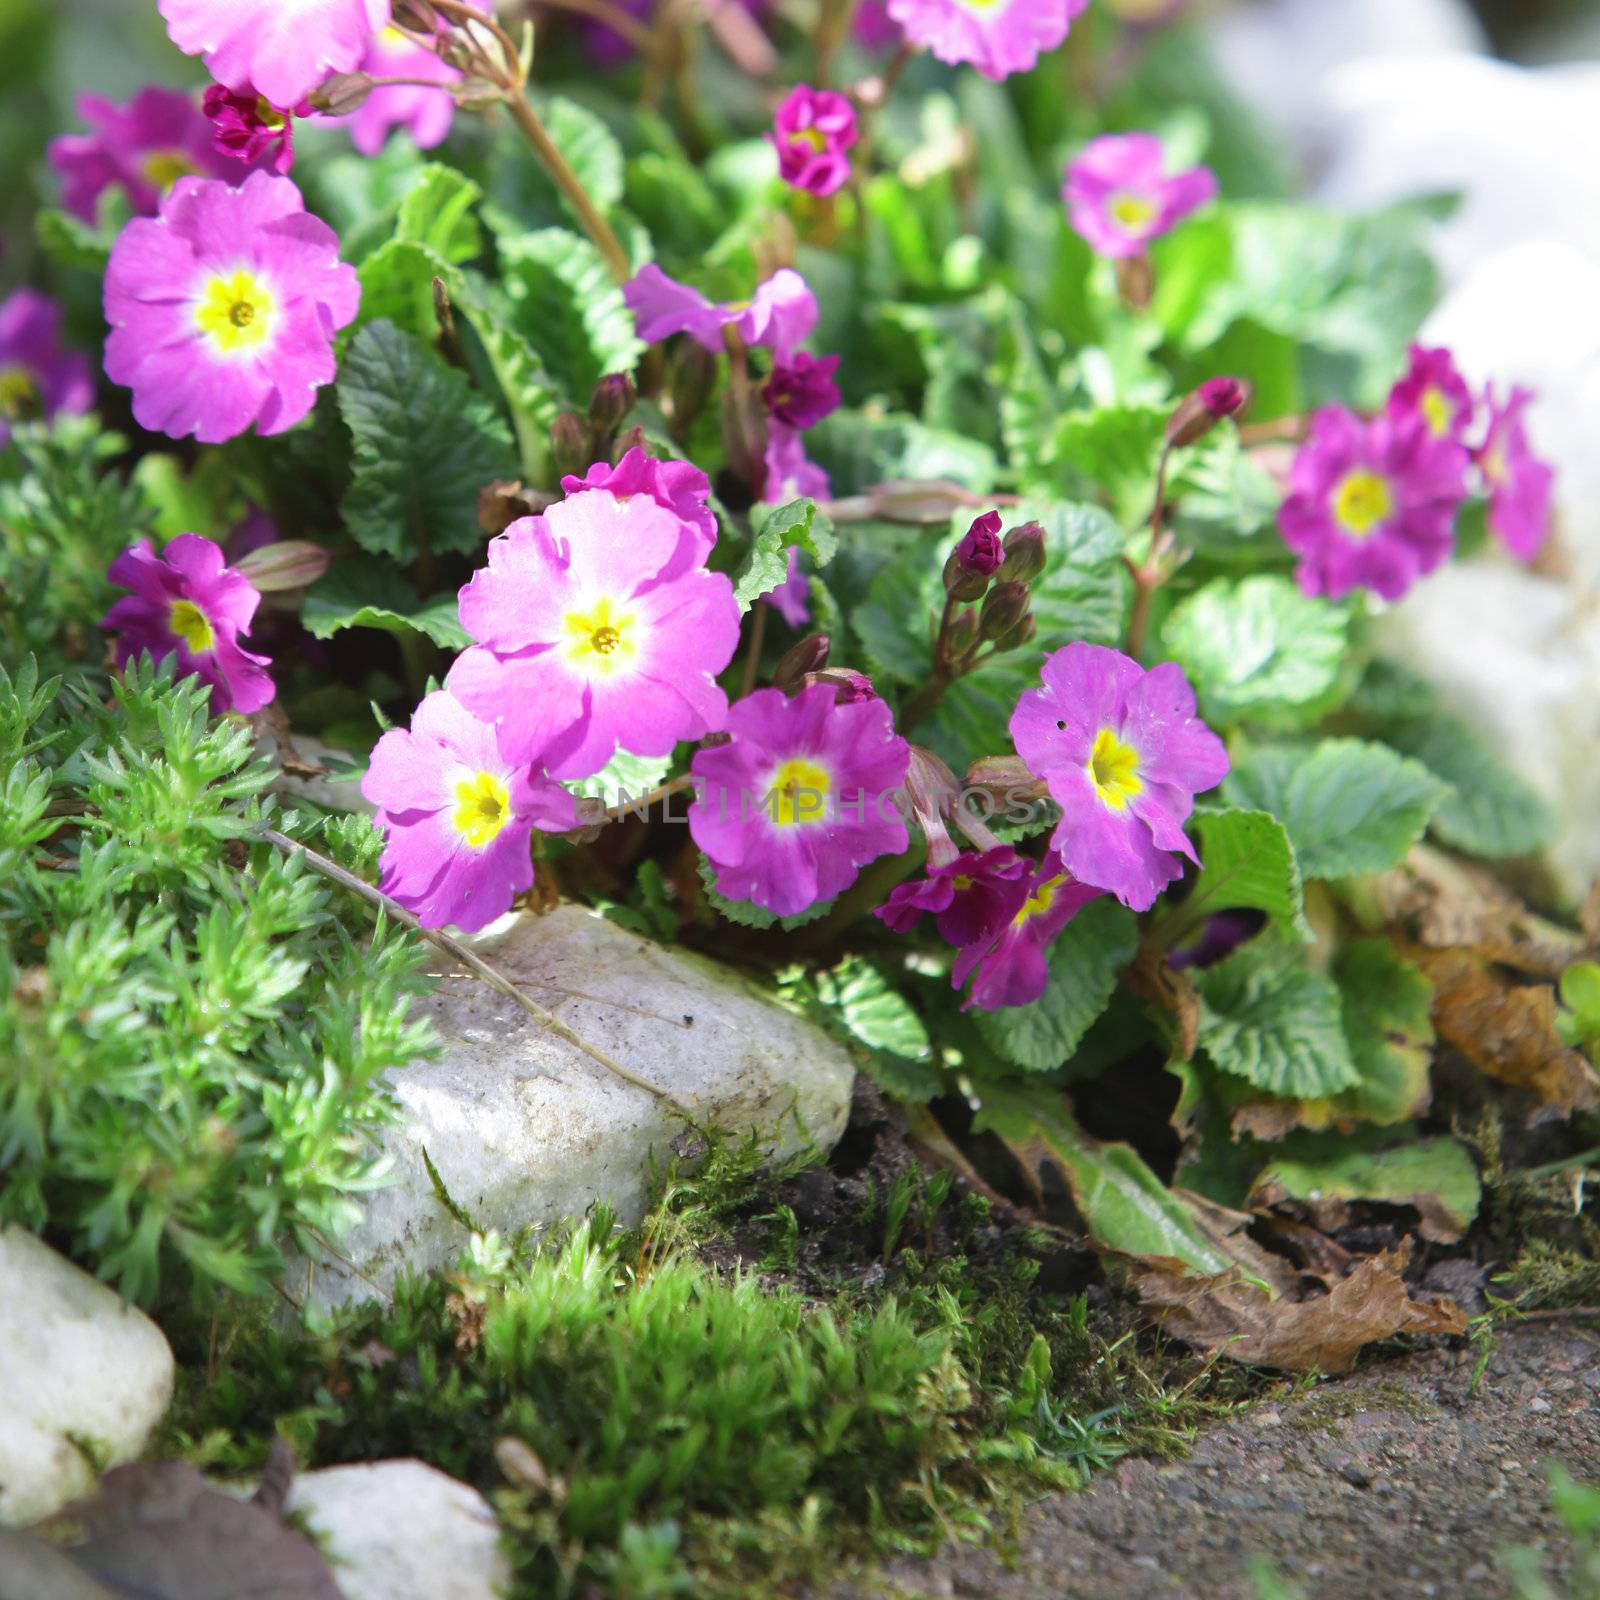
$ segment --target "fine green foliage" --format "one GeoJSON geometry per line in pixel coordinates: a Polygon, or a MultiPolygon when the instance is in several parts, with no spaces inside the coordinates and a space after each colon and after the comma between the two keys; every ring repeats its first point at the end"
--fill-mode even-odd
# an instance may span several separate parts
{"type": "Polygon", "coordinates": [[[420,984],[417,947],[380,924],[363,933],[336,919],[329,892],[298,863],[253,840],[269,772],[252,759],[248,729],[209,718],[205,687],[133,668],[106,709],[78,686],[39,685],[27,666],[12,679],[0,672],[0,734],[7,757],[0,846],[0,1219],[47,1231],[131,1298],[149,1302],[164,1288],[265,1290],[282,1265],[281,1246],[336,1239],[356,1215],[355,1197],[375,1180],[371,1139],[391,1113],[381,1074],[427,1052],[431,1035],[407,1013],[420,984]]]}
{"type": "Polygon", "coordinates": [[[380,321],[363,328],[349,348],[337,386],[339,410],[354,442],[354,474],[341,508],[352,537],[373,554],[408,560],[427,552],[476,551],[485,540],[475,516],[477,491],[494,478],[514,475],[509,432],[496,412],[470,388],[466,377],[418,345],[392,324],[380,321]]]}
{"type": "Polygon", "coordinates": [[[1234,768],[1222,790],[1231,804],[1270,812],[1284,823],[1306,879],[1334,879],[1394,867],[1420,838],[1447,791],[1424,767],[1381,745],[1357,740],[1326,740],[1307,751],[1285,746],[1265,748],[1234,768]]]}
{"type": "Polygon", "coordinates": [[[735,595],[742,609],[748,610],[757,599],[782,583],[787,575],[790,549],[797,548],[808,554],[814,567],[821,567],[832,559],[838,544],[831,522],[812,499],[804,498],[778,506],[758,509],[752,518],[753,536],[750,550],[735,583],[735,595]]]}

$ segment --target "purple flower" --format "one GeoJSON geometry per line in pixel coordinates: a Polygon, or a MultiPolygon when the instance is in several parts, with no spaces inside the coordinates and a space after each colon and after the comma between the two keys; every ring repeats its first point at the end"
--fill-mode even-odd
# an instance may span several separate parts
{"type": "Polygon", "coordinates": [[[788,563],[785,579],[760,598],[777,610],[790,630],[798,632],[811,621],[811,613],[809,605],[810,581],[800,568],[798,547],[791,547],[788,552],[788,563]]]}
{"type": "Polygon", "coordinates": [[[888,0],[887,16],[902,27],[910,45],[930,50],[939,60],[952,64],[969,63],[994,81],[1034,68],[1040,53],[1058,48],[1066,38],[1073,20],[1085,10],[1089,0],[888,0]]]}
{"type": "MultiPolygon", "coordinates": [[[[280,110],[250,88],[236,90],[214,83],[204,92],[203,109],[214,130],[214,140],[217,151],[236,162],[248,163],[282,175],[290,171],[294,161],[293,120],[310,114],[310,102],[303,101],[290,110],[280,110]]],[[[238,176],[237,167],[228,176],[238,176]]]]}
{"type": "Polygon", "coordinates": [[[895,47],[901,42],[902,34],[896,23],[890,19],[887,0],[860,0],[852,25],[852,35],[856,42],[866,49],[875,50],[895,47]]]}
{"type": "Polygon", "coordinates": [[[1050,850],[1023,889],[1021,903],[996,936],[968,944],[957,957],[952,973],[953,986],[959,990],[971,976],[974,982],[962,1009],[994,1010],[1032,1004],[1042,996],[1050,978],[1046,951],[1067,924],[1087,904],[1105,891],[1076,880],[1066,868],[1059,854],[1050,850]]]}
{"type": "Polygon", "coordinates": [[[296,106],[331,75],[357,70],[375,33],[390,22],[390,0],[226,0],[159,0],[159,8],[175,46],[188,55],[201,55],[216,80],[236,90],[251,86],[275,106],[296,106]]]}
{"type": "MultiPolygon", "coordinates": [[[[584,37],[590,54],[604,66],[615,67],[629,60],[634,53],[634,46],[615,30],[599,22],[585,24],[584,37]]],[[[656,10],[655,0],[616,0],[618,10],[641,20],[649,19],[656,10]]],[[[734,0],[753,17],[761,17],[770,9],[772,0],[734,0]]]]}
{"type": "Polygon", "coordinates": [[[773,131],[766,136],[777,152],[781,177],[790,185],[820,197],[835,194],[850,179],[851,167],[848,152],[859,140],[856,111],[848,97],[834,91],[817,90],[803,84],[792,90],[778,106],[773,131]]]}
{"type": "Polygon", "coordinates": [[[709,507],[711,484],[706,474],[687,461],[657,459],[638,446],[629,449],[614,466],[604,462],[593,464],[584,478],[564,476],[561,486],[566,495],[576,495],[587,489],[607,490],[621,501],[641,495],[674,514],[700,536],[700,546],[696,559],[701,562],[717,542],[718,520],[709,507]]]}
{"type": "Polygon", "coordinates": [[[812,684],[791,698],[779,689],[762,689],[732,706],[727,717],[730,743],[698,751],[691,763],[698,797],[687,813],[692,836],[716,869],[718,891],[730,898],[750,901],[780,916],[792,916],[849,888],[866,862],[908,849],[908,830],[895,804],[910,761],[910,746],[894,732],[891,711],[880,698],[840,705],[832,685],[812,684]]]}
{"type": "Polygon", "coordinates": [[[1165,153],[1160,139],[1146,132],[1103,136],[1094,140],[1069,164],[1062,192],[1072,226],[1100,255],[1114,259],[1140,256],[1152,240],[1171,231],[1188,216],[1215,198],[1219,188],[1215,175],[1202,165],[1167,177],[1165,170],[1165,153]]]}
{"type": "Polygon", "coordinates": [[[578,825],[573,796],[543,775],[505,757],[493,727],[475,719],[446,691],[435,691],[418,705],[409,732],[391,729],[378,741],[360,789],[377,807],[376,822],[386,835],[380,887],[430,928],[453,923],[466,932],[477,931],[507,911],[515,897],[532,887],[534,875],[530,846],[532,830],[565,831],[578,825]]]}
{"type": "Polygon", "coordinates": [[[153,219],[135,219],[122,231],[111,254],[104,285],[104,311],[112,329],[104,352],[107,376],[133,390],[133,415],[147,429],[212,444],[236,436],[254,424],[263,435],[282,432],[310,412],[318,388],[335,377],[334,335],[356,316],[361,292],[355,268],[340,262],[338,238],[327,224],[305,212],[301,194],[291,180],[256,171],[237,189],[215,180],[181,179],[153,219]]]}
{"type": "Polygon", "coordinates": [[[815,357],[797,350],[784,359],[776,362],[762,395],[772,416],[788,428],[802,430],[812,427],[833,413],[841,403],[840,392],[834,380],[840,361],[840,356],[815,357]]]}
{"type": "Polygon", "coordinates": [[[1407,372],[1392,390],[1387,405],[1388,414],[1398,422],[1417,417],[1434,437],[1463,443],[1476,411],[1475,399],[1447,349],[1429,349],[1414,344],[1410,349],[1410,364],[1407,372]]]}
{"type": "Polygon", "coordinates": [[[29,289],[19,289],[0,304],[0,450],[9,445],[13,424],[29,420],[46,420],[62,412],[82,413],[93,405],[94,391],[89,360],[79,352],[62,351],[59,338],[62,311],[56,302],[29,289]]]}
{"type": "Polygon", "coordinates": [[[107,572],[110,581],[132,592],[113,605],[99,626],[117,632],[116,660],[119,668],[142,651],[158,661],[176,654],[178,676],[195,675],[210,685],[213,712],[257,712],[276,695],[267,658],[244,651],[238,639],[248,635],[261,595],[243,574],[227,565],[222,549],[211,540],[189,532],[175,537],[158,556],[145,539],[116,557],[107,572]]]}
{"type": "Polygon", "coordinates": [[[134,215],[154,215],[162,197],[181,176],[211,176],[235,181],[240,175],[238,165],[215,150],[212,123],[188,95],[159,87],[146,87],[123,106],[93,95],[79,95],[75,107],[93,132],[60,136],[50,142],[47,156],[62,181],[62,203],[69,212],[94,226],[101,196],[109,187],[123,188],[134,215]]]}
{"type": "Polygon", "coordinates": [[[447,685],[476,715],[499,723],[507,750],[523,761],[539,761],[557,778],[577,779],[599,772],[619,748],[643,756],[666,756],[681,739],[697,739],[721,727],[728,705],[715,677],[733,659],[741,618],[730,580],[697,564],[700,532],[651,500],[589,489],[513,525],[489,544],[488,563],[460,592],[461,621],[479,645],[458,658],[447,685]]]}
{"type": "Polygon", "coordinates": [[[1490,420],[1485,440],[1474,457],[1489,492],[1488,524],[1512,555],[1523,561],[1533,561],[1548,535],[1555,473],[1552,468],[1534,454],[1527,435],[1524,413],[1536,396],[1524,387],[1514,387],[1505,402],[1498,401],[1491,385],[1485,397],[1490,420]]]}
{"type": "Polygon", "coordinates": [[[1050,841],[1068,871],[1081,882],[1106,890],[1136,911],[1148,910],[1165,885],[1183,874],[1181,856],[1196,859],[1183,829],[1196,795],[1217,786],[1230,768],[1223,742],[1197,717],[1195,697],[1182,669],[1169,662],[1147,671],[1117,650],[1076,642],[1047,657],[1042,667],[1043,688],[1024,692],[1009,724],[1014,743],[1027,768],[1046,784],[1064,814],[1050,841]]]}
{"type": "Polygon", "coordinates": [[[1306,594],[1339,598],[1362,586],[1391,601],[1400,598],[1419,578],[1441,566],[1452,548],[1456,512],[1466,493],[1467,452],[1451,439],[1435,437],[1415,415],[1401,420],[1386,414],[1367,421],[1335,406],[1316,413],[1309,438],[1296,457],[1290,475],[1290,494],[1279,510],[1279,526],[1286,543],[1301,559],[1295,575],[1306,594]]]}
{"type": "MultiPolygon", "coordinates": [[[[346,116],[324,118],[328,123],[346,127],[357,151],[369,157],[379,154],[393,129],[404,128],[418,149],[433,149],[449,134],[457,104],[448,88],[432,89],[415,83],[375,87],[356,111],[346,116]]],[[[399,27],[389,26],[375,35],[359,69],[374,78],[420,78],[448,86],[461,80],[462,72],[444,62],[436,51],[399,27]]]]}
{"type": "MultiPolygon", "coordinates": [[[[831,489],[828,473],[806,456],[801,432],[774,420],[769,423],[765,456],[766,482],[762,498],[765,504],[781,504],[800,497],[825,498],[831,489]]],[[[792,631],[804,627],[811,619],[809,604],[810,582],[799,566],[799,548],[791,546],[786,579],[762,597],[779,611],[792,631]]]]}
{"type": "Polygon", "coordinates": [[[961,571],[981,577],[991,577],[999,571],[1005,560],[1005,552],[1000,535],[1002,520],[999,511],[991,511],[976,518],[956,548],[954,558],[961,571]]]}
{"type": "Polygon", "coordinates": [[[714,304],[698,291],[670,278],[651,262],[623,287],[624,300],[635,316],[639,336],[651,344],[678,333],[685,333],[708,350],[718,354],[725,350],[724,329],[732,327],[747,346],[765,346],[786,357],[814,330],[818,315],[817,302],[799,273],[784,267],[760,285],[750,301],[714,304]]]}
{"type": "Polygon", "coordinates": [[[943,865],[930,865],[924,877],[895,887],[886,903],[874,913],[891,929],[902,934],[911,932],[924,914],[935,916],[938,933],[952,946],[990,945],[1015,918],[1029,894],[1036,866],[1007,845],[983,853],[965,852],[943,865]]]}

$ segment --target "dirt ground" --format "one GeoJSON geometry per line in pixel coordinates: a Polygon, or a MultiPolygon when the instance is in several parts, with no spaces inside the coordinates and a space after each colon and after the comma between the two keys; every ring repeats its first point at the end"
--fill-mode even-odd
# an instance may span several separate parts
{"type": "Polygon", "coordinates": [[[1051,1496],[1030,1508],[1014,1548],[1002,1551],[955,1546],[933,1561],[892,1564],[879,1578],[835,1589],[832,1600],[1258,1600],[1247,1568],[1264,1556],[1309,1600],[1499,1600],[1514,1593],[1496,1558],[1509,1546],[1546,1549],[1552,1578],[1567,1576],[1565,1539],[1549,1508],[1543,1465],[1557,1459],[1583,1478],[1600,1480],[1600,1319],[1566,1320],[1503,1331],[1474,1390],[1478,1351],[1437,1349],[1385,1363],[1303,1394],[1268,1401],[1204,1436],[1181,1464],[1126,1461],[1080,1494],[1051,1496]]]}

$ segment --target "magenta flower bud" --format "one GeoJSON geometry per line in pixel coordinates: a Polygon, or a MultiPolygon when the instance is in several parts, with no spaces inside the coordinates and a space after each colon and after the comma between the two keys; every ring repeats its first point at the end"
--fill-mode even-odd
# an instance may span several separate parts
{"type": "Polygon", "coordinates": [[[843,706],[857,704],[878,698],[875,687],[870,677],[854,669],[843,668],[826,670],[809,674],[802,688],[815,684],[823,684],[834,689],[836,704],[843,706]]]}
{"type": "Polygon", "coordinates": [[[833,195],[848,182],[852,170],[848,154],[859,138],[856,110],[848,98],[838,92],[817,90],[800,84],[783,100],[776,113],[774,130],[766,136],[777,152],[781,176],[790,185],[817,196],[833,195]]]}
{"type": "Polygon", "coordinates": [[[985,599],[979,618],[979,634],[984,640],[999,641],[1019,627],[1029,614],[1030,596],[1027,584],[1007,581],[996,585],[985,599]]]}
{"type": "Polygon", "coordinates": [[[337,74],[327,80],[308,97],[308,102],[313,109],[331,116],[348,116],[360,110],[373,92],[374,85],[372,77],[364,72],[337,74]]]}
{"type": "Polygon", "coordinates": [[[324,575],[330,563],[330,553],[322,547],[308,541],[275,541],[251,551],[236,561],[232,569],[241,574],[261,593],[280,592],[308,587],[324,575]]]}
{"type": "Polygon", "coordinates": [[[998,575],[1001,581],[1028,584],[1044,573],[1047,562],[1047,548],[1045,531],[1040,523],[1030,521],[1007,533],[1003,546],[1005,558],[998,575]]]}
{"type": "Polygon", "coordinates": [[[841,403],[841,394],[833,378],[841,361],[839,356],[815,357],[797,350],[785,359],[775,362],[771,377],[763,391],[763,397],[772,416],[789,427],[802,430],[812,427],[834,412],[841,403]]]}
{"type": "Polygon", "coordinates": [[[697,343],[687,340],[678,343],[668,364],[668,391],[671,401],[673,422],[677,428],[687,428],[703,413],[715,389],[719,372],[719,359],[697,343]]]}
{"type": "Polygon", "coordinates": [[[774,685],[792,696],[800,691],[807,677],[826,668],[831,650],[831,638],[825,634],[813,634],[802,639],[788,650],[780,660],[774,674],[774,685]]]}
{"type": "Polygon", "coordinates": [[[1005,559],[1005,550],[1000,539],[1001,517],[999,511],[989,511],[974,520],[966,534],[956,548],[955,557],[963,571],[989,578],[998,573],[1005,559]]]}
{"type": "Polygon", "coordinates": [[[293,165],[293,116],[306,114],[312,109],[308,101],[298,102],[293,111],[279,109],[250,87],[236,90],[214,83],[205,92],[201,106],[214,127],[216,150],[241,162],[263,166],[281,175],[287,173],[293,165]]]}
{"type": "Polygon", "coordinates": [[[1172,448],[1187,447],[1200,441],[1222,420],[1236,417],[1244,411],[1252,397],[1252,387],[1246,380],[1225,376],[1207,380],[1181,402],[1166,426],[1166,440],[1172,448]]]}
{"type": "Polygon", "coordinates": [[[998,652],[1004,653],[1023,648],[1036,638],[1038,630],[1036,618],[1031,612],[1024,616],[1020,623],[996,641],[995,647],[998,652]]]}
{"type": "Polygon", "coordinates": [[[626,374],[613,373],[603,376],[594,386],[589,403],[589,423],[598,435],[608,437],[614,433],[634,407],[638,394],[632,381],[626,374]]]}

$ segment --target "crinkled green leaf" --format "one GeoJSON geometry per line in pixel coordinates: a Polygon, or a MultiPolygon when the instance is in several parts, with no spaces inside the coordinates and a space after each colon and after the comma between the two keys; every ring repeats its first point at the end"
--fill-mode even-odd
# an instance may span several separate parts
{"type": "Polygon", "coordinates": [[[1278,819],[1263,811],[1201,809],[1194,817],[1202,868],[1190,892],[1175,912],[1185,930],[1198,928],[1203,920],[1220,911],[1253,909],[1265,912],[1288,930],[1304,934],[1303,886],[1299,866],[1287,833],[1278,819]]]}
{"type": "Polygon", "coordinates": [[[835,903],[832,899],[820,902],[795,915],[781,918],[751,902],[731,899],[716,889],[716,867],[702,855],[698,863],[698,869],[708,902],[722,918],[737,925],[760,930],[778,927],[786,931],[802,927],[827,915],[835,903]]]}
{"type": "Polygon", "coordinates": [[[838,544],[832,523],[811,498],[802,498],[773,507],[758,506],[751,513],[754,540],[735,584],[735,594],[742,610],[748,610],[756,600],[785,581],[788,569],[788,551],[795,546],[805,551],[819,568],[831,560],[838,544]]]}
{"type": "Polygon", "coordinates": [[[1184,669],[1196,691],[1202,715],[1214,725],[1248,721],[1275,727],[1307,726],[1332,708],[1349,645],[1349,608],[1304,595],[1290,578],[1267,574],[1237,580],[1219,579],[1206,585],[1177,606],[1165,621],[1162,638],[1168,652],[1184,669]]]}
{"type": "Polygon", "coordinates": [[[363,329],[352,343],[336,387],[338,406],[354,442],[353,480],[340,508],[352,537],[369,552],[408,561],[423,551],[475,553],[486,540],[477,520],[477,495],[485,484],[516,472],[509,432],[497,410],[471,388],[467,378],[388,322],[377,322],[363,329]]]}
{"type": "Polygon", "coordinates": [[[1223,795],[1234,806],[1270,811],[1286,826],[1307,879],[1332,879],[1385,870],[1396,865],[1422,836],[1448,790],[1423,766],[1384,746],[1355,739],[1326,740],[1307,751],[1289,747],[1266,747],[1237,766],[1224,782],[1223,795]]]}
{"type": "Polygon", "coordinates": [[[1358,1073],[1344,1032],[1339,991],[1329,979],[1298,964],[1287,951],[1254,941],[1224,962],[1194,975],[1203,1003],[1198,1037],[1201,1049],[1218,1068],[1280,1098],[1314,1100],[1328,1098],[1358,1083],[1358,1073]]]}
{"type": "Polygon", "coordinates": [[[423,602],[390,562],[354,555],[338,561],[307,593],[300,620],[315,638],[327,639],[349,628],[376,628],[393,633],[419,632],[446,648],[465,649],[472,641],[459,621],[457,599],[453,593],[423,602]]]}
{"type": "Polygon", "coordinates": [[[854,955],[835,968],[818,974],[815,981],[818,999],[833,1010],[845,1031],[868,1049],[919,1063],[931,1055],[931,1039],[917,1012],[876,966],[854,955]]]}
{"type": "Polygon", "coordinates": [[[1137,948],[1138,932],[1134,915],[1107,898],[1089,903],[1067,926],[1049,949],[1049,983],[1039,1000],[1030,1005],[974,1013],[980,1033],[995,1051],[1015,1065],[1030,1071],[1051,1071],[1065,1063],[1109,1003],[1121,970],[1132,960],[1137,948]]]}
{"type": "Polygon", "coordinates": [[[396,239],[420,244],[451,265],[470,261],[482,251],[482,233],[474,212],[483,195],[480,187],[456,169],[435,162],[422,167],[400,203],[395,234],[396,239]]]}
{"type": "Polygon", "coordinates": [[[1431,1018],[1433,988],[1421,971],[1379,938],[1353,941],[1338,952],[1332,972],[1341,992],[1345,1032],[1360,1081],[1336,1097],[1330,1109],[1335,1114],[1385,1126],[1422,1114],[1431,1098],[1429,1076],[1435,1036],[1431,1018]]]}
{"type": "Polygon", "coordinates": [[[1444,843],[1469,854],[1489,858],[1529,854],[1549,844],[1559,829],[1559,817],[1540,795],[1502,764],[1497,755],[1462,722],[1446,714],[1432,714],[1383,724],[1384,740],[1421,763],[1451,787],[1432,818],[1431,829],[1444,843]]]}

